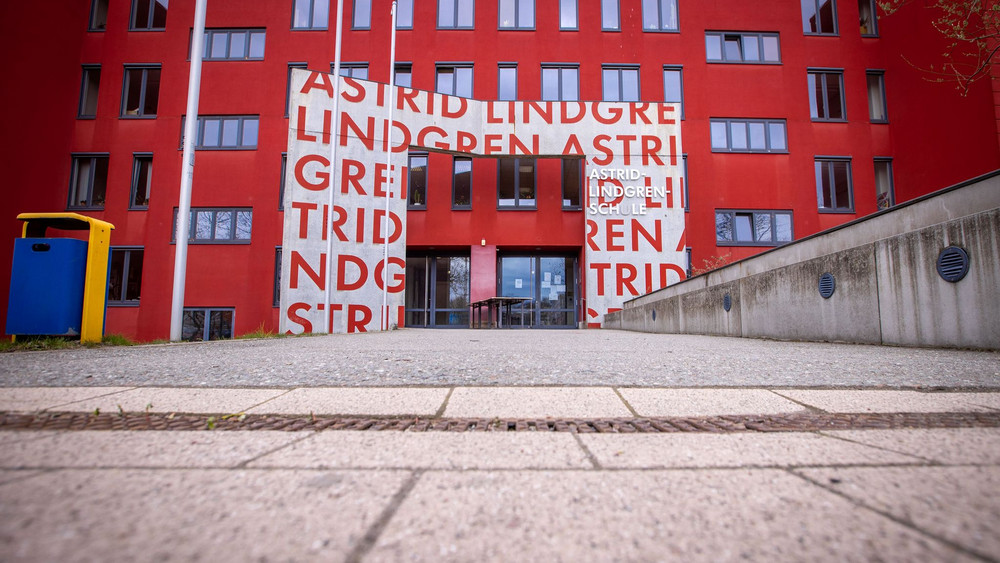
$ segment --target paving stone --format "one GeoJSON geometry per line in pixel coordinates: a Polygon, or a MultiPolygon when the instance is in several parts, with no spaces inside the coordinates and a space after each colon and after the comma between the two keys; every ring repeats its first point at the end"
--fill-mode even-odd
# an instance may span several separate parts
{"type": "Polygon", "coordinates": [[[642,388],[620,388],[619,392],[640,416],[666,417],[671,416],[707,416],[753,414],[773,414],[803,412],[806,408],[764,389],[664,389],[642,388]]]}
{"type": "Polygon", "coordinates": [[[901,390],[774,390],[779,394],[827,412],[856,413],[881,412],[967,412],[988,411],[993,409],[978,404],[996,400],[1000,393],[924,392],[901,390]]]}
{"type": "Polygon", "coordinates": [[[426,468],[449,469],[492,468],[589,468],[593,466],[570,433],[525,433],[439,432],[428,433],[396,432],[343,432],[323,432],[255,461],[251,467],[359,468],[426,468]]]}
{"type": "Polygon", "coordinates": [[[404,416],[409,415],[432,416],[439,410],[447,395],[448,388],[362,388],[341,387],[337,388],[305,388],[295,389],[275,399],[249,410],[248,412],[266,414],[360,415],[381,416],[404,416]]]}
{"type": "Polygon", "coordinates": [[[877,468],[842,468],[802,469],[797,472],[854,499],[860,503],[888,513],[923,530],[949,540],[994,561],[1000,559],[1000,467],[936,467],[902,468],[881,467],[877,468]]]}
{"type": "Polygon", "coordinates": [[[944,464],[987,464],[1000,465],[1000,428],[969,428],[967,429],[909,429],[824,431],[823,434],[908,454],[944,464]]]}
{"type": "Polygon", "coordinates": [[[233,470],[72,470],[52,472],[0,487],[0,550],[5,561],[343,561],[408,477],[408,472],[380,471],[359,472],[233,470]]]}
{"type": "Polygon", "coordinates": [[[130,390],[119,394],[88,399],[63,406],[60,410],[84,412],[93,412],[98,409],[104,413],[115,413],[121,411],[132,413],[150,412],[167,413],[204,413],[227,414],[243,412],[256,405],[287,392],[279,389],[213,389],[144,387],[130,390]]]}
{"type": "Polygon", "coordinates": [[[757,560],[762,561],[969,560],[958,551],[780,470],[706,470],[698,471],[569,471],[425,473],[399,508],[369,554],[367,561],[431,560],[436,561],[650,561],[654,560],[699,561],[757,560]]]}
{"type": "Polygon", "coordinates": [[[31,388],[5,387],[0,389],[0,411],[17,412],[31,412],[49,409],[56,409],[68,404],[88,399],[119,394],[132,388],[130,387],[43,387],[31,388]]]}
{"type": "Polygon", "coordinates": [[[449,417],[548,418],[592,418],[631,417],[631,413],[611,388],[565,387],[497,387],[482,388],[460,387],[455,389],[449,400],[444,416],[449,417]]]}

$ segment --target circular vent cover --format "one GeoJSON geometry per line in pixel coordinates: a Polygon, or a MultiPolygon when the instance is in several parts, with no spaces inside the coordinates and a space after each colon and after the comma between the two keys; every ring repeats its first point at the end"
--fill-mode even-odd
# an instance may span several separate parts
{"type": "Polygon", "coordinates": [[[731,301],[731,297],[728,293],[724,295],[723,302],[723,307],[726,312],[730,312],[732,304],[731,301]]]}
{"type": "Polygon", "coordinates": [[[937,260],[937,271],[944,280],[954,283],[959,281],[965,277],[969,269],[969,259],[968,255],[964,249],[954,246],[949,246],[942,250],[937,260]]]}
{"type": "Polygon", "coordinates": [[[655,309],[653,310],[652,311],[652,320],[655,321],[656,319],[656,313],[655,309]]]}
{"type": "Polygon", "coordinates": [[[836,287],[835,277],[830,272],[826,272],[819,277],[818,286],[819,293],[823,299],[829,299],[834,294],[836,287]]]}

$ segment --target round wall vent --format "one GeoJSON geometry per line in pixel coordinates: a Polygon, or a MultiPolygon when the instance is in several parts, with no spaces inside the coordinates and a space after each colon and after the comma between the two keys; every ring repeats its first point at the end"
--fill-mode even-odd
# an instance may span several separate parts
{"type": "Polygon", "coordinates": [[[826,272],[819,277],[818,286],[818,291],[822,298],[829,299],[834,294],[836,287],[835,277],[830,272],[826,272]]]}
{"type": "Polygon", "coordinates": [[[729,295],[728,293],[724,295],[723,302],[723,307],[726,312],[730,312],[732,304],[730,293],[729,295]]]}
{"type": "Polygon", "coordinates": [[[939,274],[944,280],[954,283],[959,281],[965,277],[969,269],[969,257],[965,250],[956,246],[949,246],[942,250],[939,255],[936,266],[939,274]]]}
{"type": "Polygon", "coordinates": [[[655,321],[656,319],[656,313],[655,309],[653,310],[652,311],[652,320],[655,321]]]}

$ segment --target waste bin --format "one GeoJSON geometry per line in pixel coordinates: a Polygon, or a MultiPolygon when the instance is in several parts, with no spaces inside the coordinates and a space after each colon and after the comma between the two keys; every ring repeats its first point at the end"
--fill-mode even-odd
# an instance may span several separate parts
{"type": "Polygon", "coordinates": [[[5,332],[10,335],[79,335],[82,342],[99,342],[103,339],[105,307],[109,272],[110,232],[114,227],[109,223],[74,213],[24,213],[17,216],[24,222],[22,238],[15,240],[14,255],[5,332]],[[68,238],[49,238],[45,236],[49,228],[65,230],[89,230],[87,241],[68,238]]]}

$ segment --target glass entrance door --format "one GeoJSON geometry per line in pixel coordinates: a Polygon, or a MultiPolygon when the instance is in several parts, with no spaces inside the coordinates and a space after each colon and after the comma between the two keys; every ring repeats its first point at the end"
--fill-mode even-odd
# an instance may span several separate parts
{"type": "Polygon", "coordinates": [[[524,298],[526,301],[512,307],[510,317],[503,320],[510,326],[521,327],[576,327],[576,258],[571,256],[501,256],[499,267],[499,295],[524,298]]]}
{"type": "Polygon", "coordinates": [[[405,322],[406,326],[443,327],[469,327],[470,259],[466,256],[407,256],[406,265],[405,322]]]}

